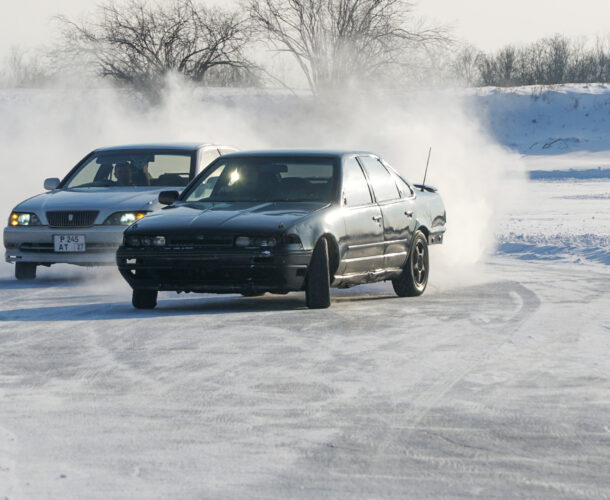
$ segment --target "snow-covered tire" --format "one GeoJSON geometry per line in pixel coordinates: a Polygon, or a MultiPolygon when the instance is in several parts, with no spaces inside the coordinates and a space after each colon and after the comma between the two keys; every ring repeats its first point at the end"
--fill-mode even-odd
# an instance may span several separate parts
{"type": "Polygon", "coordinates": [[[308,308],[313,309],[320,309],[327,308],[331,305],[330,294],[330,280],[328,242],[322,237],[315,246],[307,272],[306,283],[306,303],[308,308]]]}
{"type": "Polygon", "coordinates": [[[158,292],[155,290],[148,290],[134,289],[132,293],[132,304],[134,308],[139,309],[154,309],[157,304],[157,300],[158,292]]]}
{"type": "Polygon", "coordinates": [[[412,243],[407,261],[400,276],[392,280],[394,290],[398,296],[405,297],[419,296],[424,292],[427,285],[429,273],[429,252],[426,236],[420,231],[416,231],[413,237],[412,243]]]}
{"type": "Polygon", "coordinates": [[[15,276],[17,280],[34,280],[36,277],[36,264],[30,263],[20,262],[15,263],[15,276]]]}

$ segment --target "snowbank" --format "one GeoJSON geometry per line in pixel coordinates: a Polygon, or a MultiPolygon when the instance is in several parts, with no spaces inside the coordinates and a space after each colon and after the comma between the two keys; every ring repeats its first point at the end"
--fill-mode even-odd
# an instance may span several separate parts
{"type": "Polygon", "coordinates": [[[533,86],[510,88],[498,88],[492,87],[469,91],[471,101],[496,139],[503,144],[524,154],[532,155],[561,154],[574,151],[603,151],[610,150],[610,84],[573,84],[552,86],[533,86]]]}

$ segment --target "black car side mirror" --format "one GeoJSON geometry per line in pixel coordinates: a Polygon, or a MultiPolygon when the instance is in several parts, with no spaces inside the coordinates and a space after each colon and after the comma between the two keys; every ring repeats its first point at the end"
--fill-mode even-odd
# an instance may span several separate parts
{"type": "Polygon", "coordinates": [[[171,190],[173,191],[163,191],[159,193],[158,202],[164,205],[172,205],[179,197],[179,191],[175,191],[171,190]]]}

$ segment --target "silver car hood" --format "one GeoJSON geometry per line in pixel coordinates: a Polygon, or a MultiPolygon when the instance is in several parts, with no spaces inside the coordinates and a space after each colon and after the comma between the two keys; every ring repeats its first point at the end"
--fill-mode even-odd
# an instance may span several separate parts
{"type": "Polygon", "coordinates": [[[37,195],[17,205],[15,210],[33,212],[40,216],[48,211],[59,210],[97,210],[101,212],[106,212],[146,210],[153,210],[159,206],[157,199],[160,191],[173,188],[164,187],[160,188],[144,188],[120,187],[118,188],[93,188],[74,190],[57,190],[37,195]]]}

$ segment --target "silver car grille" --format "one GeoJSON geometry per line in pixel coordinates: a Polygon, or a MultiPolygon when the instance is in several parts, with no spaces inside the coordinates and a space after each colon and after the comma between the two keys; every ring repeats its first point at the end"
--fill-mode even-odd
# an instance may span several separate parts
{"type": "Polygon", "coordinates": [[[88,227],[92,226],[99,212],[89,210],[91,211],[50,211],[46,213],[49,224],[52,227],[88,227]]]}

